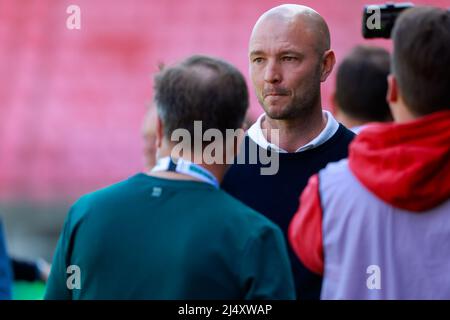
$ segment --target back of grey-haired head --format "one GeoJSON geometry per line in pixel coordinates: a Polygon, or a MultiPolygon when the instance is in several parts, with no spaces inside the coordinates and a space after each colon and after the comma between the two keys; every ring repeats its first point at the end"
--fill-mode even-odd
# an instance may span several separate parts
{"type": "Polygon", "coordinates": [[[226,129],[235,129],[240,128],[248,108],[248,92],[245,80],[240,71],[230,64],[222,60],[206,56],[195,55],[171,67],[163,68],[161,72],[156,75],[154,81],[154,98],[158,112],[164,126],[164,137],[169,138],[175,129],[185,129],[194,135],[194,121],[202,121],[203,130],[215,128],[225,133],[226,129]]]}

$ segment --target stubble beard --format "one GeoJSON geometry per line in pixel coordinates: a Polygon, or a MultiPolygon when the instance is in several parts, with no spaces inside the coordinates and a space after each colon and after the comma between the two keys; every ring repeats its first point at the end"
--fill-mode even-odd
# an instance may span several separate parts
{"type": "Polygon", "coordinates": [[[300,118],[308,117],[308,115],[312,114],[314,109],[317,105],[320,100],[320,81],[313,81],[315,82],[300,95],[295,95],[287,105],[274,108],[266,105],[263,97],[259,97],[259,102],[265,111],[266,115],[270,118],[276,120],[292,120],[300,118]]]}

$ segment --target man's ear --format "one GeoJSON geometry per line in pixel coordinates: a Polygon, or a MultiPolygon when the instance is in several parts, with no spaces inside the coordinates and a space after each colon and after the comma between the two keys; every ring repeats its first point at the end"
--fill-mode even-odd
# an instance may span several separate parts
{"type": "Polygon", "coordinates": [[[389,105],[393,105],[393,104],[397,103],[399,97],[398,96],[398,86],[397,81],[394,75],[390,74],[388,77],[388,87],[387,96],[386,98],[389,105]]]}
{"type": "Polygon", "coordinates": [[[163,124],[159,116],[159,114],[156,118],[156,148],[159,149],[161,148],[163,139],[164,139],[164,133],[163,135],[164,129],[163,124]]]}
{"type": "Polygon", "coordinates": [[[328,50],[324,53],[322,63],[321,79],[321,82],[327,81],[326,80],[331,73],[333,69],[336,62],[335,54],[333,50],[328,50]]]}

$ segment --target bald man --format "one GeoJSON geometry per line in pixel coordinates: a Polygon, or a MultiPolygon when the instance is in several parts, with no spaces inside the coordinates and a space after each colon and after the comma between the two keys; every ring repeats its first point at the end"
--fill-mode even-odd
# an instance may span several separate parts
{"type": "MultiPolygon", "coordinates": [[[[330,46],[330,34],[326,22],[317,12],[310,8],[298,5],[283,5],[274,8],[263,14],[256,23],[252,32],[249,45],[249,57],[251,78],[257,98],[264,112],[250,128],[244,141],[242,151],[245,164],[234,164],[227,173],[223,183],[223,188],[244,203],[262,213],[281,227],[287,236],[289,223],[299,205],[299,197],[310,177],[328,164],[347,157],[348,146],[355,135],[336,121],[331,113],[322,109],[320,85],[328,78],[335,64],[335,55],[330,46]],[[261,170],[266,164],[260,155],[265,153],[278,156],[278,171],[272,175],[263,175],[261,170]],[[255,156],[258,160],[256,164],[249,163],[255,156]]],[[[320,298],[321,276],[306,269],[291,250],[290,254],[296,285],[297,299],[316,299],[320,298]]],[[[320,236],[307,232],[302,236],[306,238],[320,236]]]]}

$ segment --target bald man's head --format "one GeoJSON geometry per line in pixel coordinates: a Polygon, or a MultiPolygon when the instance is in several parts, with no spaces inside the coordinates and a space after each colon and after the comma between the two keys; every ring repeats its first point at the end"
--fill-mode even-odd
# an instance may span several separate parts
{"type": "Polygon", "coordinates": [[[306,32],[311,33],[315,39],[315,45],[317,52],[321,55],[326,51],[330,49],[330,34],[328,26],[322,16],[314,10],[306,6],[291,4],[285,4],[273,8],[264,13],[258,20],[255,25],[252,32],[252,38],[266,25],[276,23],[278,24],[297,25],[306,32]]]}
{"type": "Polygon", "coordinates": [[[335,63],[334,53],[330,48],[330,36],[328,28],[324,20],[317,12],[310,8],[298,5],[282,5],[269,10],[260,17],[254,27],[249,44],[250,72],[253,84],[259,101],[270,118],[279,120],[299,118],[318,110],[321,106],[320,83],[325,81],[331,72],[335,63]]]}

